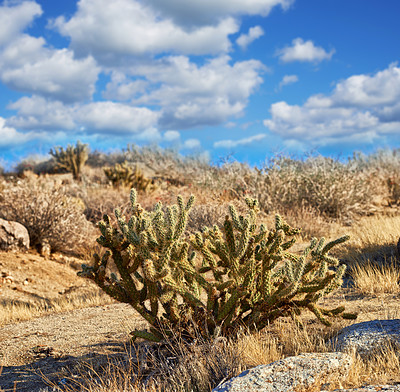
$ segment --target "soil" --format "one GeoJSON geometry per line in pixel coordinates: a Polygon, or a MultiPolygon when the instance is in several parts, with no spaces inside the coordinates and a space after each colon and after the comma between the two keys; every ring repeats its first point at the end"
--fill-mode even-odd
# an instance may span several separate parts
{"type": "MultiPolygon", "coordinates": [[[[0,391],[40,392],[53,390],[48,385],[57,386],[57,390],[65,390],[72,375],[78,373],[88,361],[95,361],[97,365],[102,363],[106,364],[112,358],[126,358],[131,347],[129,341],[129,332],[135,329],[144,329],[146,325],[142,318],[127,304],[112,303],[106,305],[47,315],[26,321],[13,323],[0,327],[0,364],[2,368],[0,376],[0,391]]],[[[84,293],[96,288],[91,282],[76,275],[82,261],[57,254],[48,260],[36,254],[30,253],[12,253],[0,252],[0,271],[2,278],[0,285],[0,293],[3,304],[10,301],[26,303],[31,303],[40,300],[46,301],[57,298],[68,297],[71,292],[84,293]]],[[[376,319],[400,318],[399,297],[395,295],[389,295],[382,297],[363,297],[350,287],[344,287],[324,301],[327,308],[345,304],[348,312],[354,311],[359,313],[358,322],[376,319]]]]}
{"type": "MultiPolygon", "coordinates": [[[[0,365],[2,369],[0,376],[0,391],[13,391],[34,392],[43,390],[49,384],[62,386],[64,379],[75,367],[96,356],[96,362],[106,361],[110,355],[120,355],[126,352],[125,346],[129,341],[129,332],[135,329],[145,328],[145,323],[130,306],[125,304],[112,303],[107,305],[90,308],[79,309],[56,314],[51,314],[26,321],[9,324],[0,328],[0,365]]],[[[0,252],[0,294],[2,303],[22,303],[27,304],[58,299],[72,295],[84,294],[97,287],[88,280],[77,276],[76,272],[80,268],[81,260],[61,255],[53,255],[50,260],[33,253],[14,253],[0,252]]]]}

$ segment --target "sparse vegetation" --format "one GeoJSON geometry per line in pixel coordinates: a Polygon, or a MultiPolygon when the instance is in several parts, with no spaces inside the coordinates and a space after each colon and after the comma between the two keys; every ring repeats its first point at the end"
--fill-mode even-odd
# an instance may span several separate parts
{"type": "MultiPolygon", "coordinates": [[[[382,151],[366,156],[356,154],[346,161],[314,156],[303,159],[276,157],[257,169],[235,161],[214,165],[202,157],[182,157],[174,151],[130,145],[124,151],[107,154],[97,152],[89,153],[88,146],[80,144],[54,150],[51,159],[32,157],[21,162],[12,173],[1,173],[0,196],[0,218],[19,221],[27,227],[34,248],[49,242],[52,251],[78,254],[85,263],[94,251],[99,253],[94,266],[86,267],[86,274],[95,279],[120,301],[131,302],[133,290],[125,285],[129,278],[113,261],[121,261],[136,285],[139,300],[135,307],[153,328],[134,332],[135,337],[164,341],[156,344],[136,341],[124,358],[96,364],[96,357],[71,376],[65,391],[208,391],[222,380],[251,367],[303,352],[325,352],[331,349],[326,342],[339,328],[353,323],[324,310],[346,307],[346,312],[358,312],[360,322],[378,318],[399,318],[400,278],[400,258],[396,245],[400,235],[400,150],[382,151]],[[319,295],[338,286],[344,267],[326,268],[323,258],[330,262],[348,265],[345,288],[339,288],[328,296],[319,295]],[[105,168],[132,168],[126,181],[108,179],[104,172],[105,168]],[[61,156],[83,145],[82,159],[63,167],[61,156]],[[126,187],[139,186],[141,175],[146,183],[140,196],[141,206],[129,198],[126,187]],[[312,237],[342,238],[348,232],[351,238],[340,247],[316,241],[312,237]],[[95,246],[96,225],[103,215],[110,215],[99,225],[102,232],[101,245],[95,246]],[[158,190],[148,193],[146,184],[154,179],[158,190]],[[295,303],[311,311],[301,313],[289,305],[295,303]],[[261,293],[268,293],[265,271],[270,271],[269,298],[261,293]],[[191,194],[196,196],[196,205],[186,204],[191,194]],[[132,208],[134,218],[123,220],[132,208]],[[315,315],[326,324],[314,323],[315,315]],[[262,303],[269,300],[269,309],[263,308],[262,303]],[[173,203],[180,193],[176,206],[164,207],[173,203]],[[298,235],[291,227],[302,227],[298,235]],[[283,218],[273,222],[277,212],[283,218]],[[297,243],[290,242],[295,233],[297,243]],[[111,253],[103,253],[105,245],[111,253]]],[[[0,324],[13,323],[50,313],[109,303],[114,301],[99,290],[90,295],[79,293],[23,302],[4,297],[0,304],[0,324]]],[[[340,385],[348,388],[369,384],[399,381],[399,351],[389,346],[367,359],[356,358],[349,378],[340,385]]],[[[14,293],[34,293],[33,282],[21,287],[17,281],[14,293]]],[[[139,327],[133,323],[127,331],[139,327]]]]}

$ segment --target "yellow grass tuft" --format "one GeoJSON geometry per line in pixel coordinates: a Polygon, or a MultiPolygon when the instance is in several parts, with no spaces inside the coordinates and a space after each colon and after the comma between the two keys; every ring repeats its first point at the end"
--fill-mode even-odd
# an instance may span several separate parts
{"type": "Polygon", "coordinates": [[[388,264],[379,265],[369,261],[365,263],[353,265],[349,271],[353,278],[355,287],[363,294],[368,295],[395,294],[400,293],[400,266],[396,266],[393,261],[388,264]]]}

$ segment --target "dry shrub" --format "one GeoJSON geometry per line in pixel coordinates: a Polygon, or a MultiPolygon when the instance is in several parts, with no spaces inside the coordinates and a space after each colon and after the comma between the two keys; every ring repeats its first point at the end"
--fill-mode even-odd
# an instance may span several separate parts
{"type": "Polygon", "coordinates": [[[82,197],[85,206],[84,213],[88,221],[92,222],[93,224],[97,224],[102,219],[104,214],[106,214],[113,218],[115,208],[118,208],[125,213],[129,208],[129,196],[128,192],[108,187],[109,188],[99,188],[87,189],[87,192],[82,197]]]}
{"type": "Polygon", "coordinates": [[[35,180],[26,179],[15,184],[8,183],[0,198],[0,217],[4,219],[18,222],[25,226],[29,233],[31,246],[40,246],[47,242],[53,251],[73,252],[87,241],[93,241],[95,234],[94,227],[85,218],[83,212],[84,208],[82,200],[66,195],[64,187],[53,182],[41,179],[35,180]]]}
{"type": "Polygon", "coordinates": [[[396,294],[400,293],[400,268],[393,263],[393,262],[382,265],[378,265],[369,261],[365,263],[353,265],[350,270],[350,274],[352,275],[354,281],[354,285],[362,294],[371,295],[392,294],[396,294]]]}

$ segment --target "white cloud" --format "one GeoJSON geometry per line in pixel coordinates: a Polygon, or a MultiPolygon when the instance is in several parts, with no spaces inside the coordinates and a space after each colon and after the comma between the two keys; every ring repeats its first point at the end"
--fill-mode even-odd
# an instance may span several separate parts
{"type": "Polygon", "coordinates": [[[164,140],[170,142],[176,141],[180,139],[180,133],[177,131],[173,130],[169,130],[164,133],[164,140]]]}
{"type": "Polygon", "coordinates": [[[29,129],[52,130],[63,129],[74,131],[79,129],[91,134],[100,133],[123,134],[138,134],[153,128],[157,123],[159,114],[147,108],[139,107],[108,101],[98,102],[94,102],[87,104],[83,104],[66,105],[59,101],[47,100],[41,97],[35,96],[31,97],[24,97],[9,106],[8,109],[13,109],[18,111],[17,115],[10,118],[7,122],[10,125],[22,129],[29,129]]]}
{"type": "Polygon", "coordinates": [[[174,21],[182,25],[193,25],[214,23],[227,15],[239,16],[240,15],[258,15],[267,16],[274,7],[281,6],[284,10],[288,9],[294,0],[204,0],[149,0],[148,3],[153,5],[155,9],[157,9],[173,18],[174,21]]]}
{"type": "Polygon", "coordinates": [[[53,101],[37,96],[30,97],[23,97],[17,101],[9,105],[8,109],[17,110],[17,115],[12,117],[7,120],[7,123],[17,128],[27,130],[33,130],[37,129],[42,130],[55,130],[59,129],[72,130],[77,127],[77,125],[74,120],[73,109],[64,105],[61,101],[53,101]]]}
{"type": "Polygon", "coordinates": [[[217,24],[213,25],[198,26],[190,29],[185,29],[173,23],[172,19],[163,17],[160,12],[136,0],[81,0],[78,4],[78,10],[68,21],[63,17],[57,18],[53,23],[60,33],[71,38],[71,46],[78,54],[83,55],[91,54],[104,63],[112,63],[125,56],[139,56],[169,52],[198,55],[215,54],[228,51],[231,46],[228,36],[237,32],[239,28],[238,23],[231,17],[220,19],[217,24]]]}
{"type": "Polygon", "coordinates": [[[13,6],[0,6],[0,46],[8,43],[12,40],[30,24],[35,17],[42,15],[42,10],[39,4],[33,1],[26,1],[13,6]]]}
{"type": "Polygon", "coordinates": [[[201,143],[198,139],[190,138],[192,139],[187,139],[183,144],[183,148],[186,149],[191,149],[191,150],[195,149],[199,149],[201,147],[201,143]]]}
{"type": "Polygon", "coordinates": [[[6,125],[6,120],[0,116],[0,148],[14,145],[18,145],[26,142],[30,139],[32,135],[28,134],[24,134],[19,132],[14,128],[6,125]]]}
{"type": "Polygon", "coordinates": [[[106,88],[102,95],[105,99],[123,101],[127,101],[134,98],[137,98],[145,92],[149,84],[148,82],[142,79],[134,80],[129,80],[125,74],[121,72],[116,71],[112,72],[111,81],[107,83],[106,88]]]}
{"type": "Polygon", "coordinates": [[[144,141],[150,143],[156,143],[161,142],[162,138],[161,134],[157,128],[152,127],[141,131],[136,137],[135,135],[135,139],[142,141],[144,141]]]}
{"type": "Polygon", "coordinates": [[[305,41],[301,38],[297,38],[292,41],[292,46],[287,46],[277,52],[277,54],[282,62],[292,62],[296,61],[307,62],[320,62],[324,60],[330,60],[335,52],[334,48],[330,52],[326,52],[322,47],[318,47],[314,45],[313,41],[309,40],[305,41]]]}
{"type": "Polygon", "coordinates": [[[264,35],[264,33],[263,29],[259,26],[255,26],[251,28],[250,28],[247,34],[241,34],[237,40],[236,39],[236,43],[243,49],[246,49],[248,45],[257,39],[264,35]]]}
{"type": "Polygon", "coordinates": [[[34,94],[38,94],[67,102],[89,99],[94,91],[99,70],[92,56],[77,60],[73,58],[73,53],[67,49],[54,50],[46,48],[44,39],[32,37],[27,35],[22,35],[10,43],[0,54],[0,77],[2,82],[13,89],[34,94]]]}
{"type": "Polygon", "coordinates": [[[76,119],[88,132],[93,133],[97,132],[126,133],[138,133],[153,127],[157,122],[158,114],[147,108],[142,107],[138,107],[107,101],[105,102],[95,102],[79,107],[76,111],[76,119]]]}
{"type": "Polygon", "coordinates": [[[270,108],[271,118],[264,120],[264,125],[272,131],[286,139],[292,139],[309,142],[314,145],[332,143],[339,140],[366,142],[385,135],[395,135],[400,133],[400,69],[395,64],[391,64],[388,68],[373,75],[355,75],[337,84],[331,95],[315,95],[310,97],[304,105],[290,105],[284,101],[275,103],[270,108]]]}
{"type": "Polygon", "coordinates": [[[285,75],[282,79],[279,85],[280,90],[283,86],[295,83],[299,80],[297,75],[285,75]]]}
{"type": "Polygon", "coordinates": [[[216,142],[213,144],[214,148],[220,148],[231,149],[236,147],[239,146],[247,145],[257,141],[263,140],[266,136],[266,134],[259,134],[246,138],[240,139],[235,141],[233,140],[223,140],[216,142]]]}
{"type": "Polygon", "coordinates": [[[260,74],[265,68],[260,61],[253,60],[237,62],[230,66],[230,56],[222,56],[209,60],[202,66],[197,65],[184,56],[174,56],[165,58],[153,63],[140,67],[135,67],[136,74],[143,75],[155,88],[148,93],[133,102],[137,104],[151,104],[160,105],[164,110],[159,124],[164,128],[187,128],[202,125],[214,125],[226,121],[229,117],[242,115],[250,95],[263,81],[260,74]]]}

